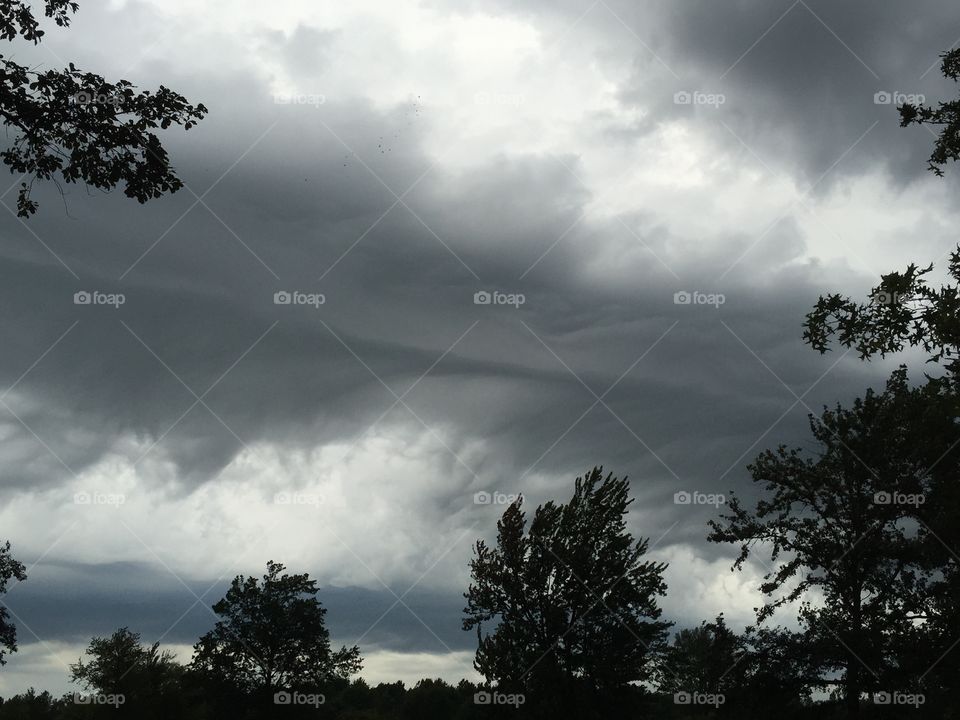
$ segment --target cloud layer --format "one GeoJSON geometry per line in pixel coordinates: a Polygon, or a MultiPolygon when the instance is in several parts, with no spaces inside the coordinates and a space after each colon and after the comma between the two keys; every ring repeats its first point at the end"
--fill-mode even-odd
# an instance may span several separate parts
{"type": "Polygon", "coordinates": [[[372,673],[385,678],[408,653],[428,675],[461,668],[473,642],[457,628],[471,542],[492,535],[501,506],[475,502],[476,493],[524,493],[529,506],[569,495],[574,476],[599,463],[634,480],[631,528],[672,564],[668,616],[687,624],[723,611],[747,623],[756,585],[728,573],[730,549],[705,546],[705,524],[717,508],[674,504],[677,491],[752,493],[744,465],[765,446],[805,441],[806,413],[877,384],[890,366],[813,352],[800,341],[802,317],[820,293],[840,289],[863,294],[879,274],[913,261],[937,260],[954,242],[953,184],[924,174],[929,134],[898,129],[895,109],[876,92],[925,94],[933,100],[953,91],[930,67],[950,44],[957,9],[943,2],[916,8],[801,2],[779,8],[749,1],[725,10],[714,4],[527,3],[470,9],[402,3],[321,10],[310,4],[273,15],[232,7],[220,24],[188,3],[128,3],[83,8],[73,27],[23,55],[57,66],[60,56],[150,86],[164,82],[212,109],[200,127],[168,139],[186,190],[145,206],[71,186],[63,200],[52,186],[38,190],[42,213],[25,225],[10,215],[2,227],[1,336],[3,524],[31,578],[10,594],[29,668],[41,651],[125,624],[185,648],[211,621],[209,607],[235,573],[256,574],[271,557],[320,579],[335,635],[383,659],[372,673]],[[121,293],[122,305],[97,304],[121,293]]]}

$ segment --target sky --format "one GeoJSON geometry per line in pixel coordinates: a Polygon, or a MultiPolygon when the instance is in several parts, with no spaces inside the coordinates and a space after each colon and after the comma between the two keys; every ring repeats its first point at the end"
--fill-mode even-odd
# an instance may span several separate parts
{"type": "MultiPolygon", "coordinates": [[[[163,84],[210,108],[199,127],[162,135],[185,189],[145,205],[77,185],[37,187],[40,214],[24,222],[0,209],[0,469],[0,526],[29,575],[3,598],[17,622],[20,649],[0,672],[0,696],[33,686],[68,692],[68,669],[92,637],[126,626],[189,659],[193,642],[216,621],[210,609],[236,574],[260,575],[271,558],[318,580],[334,643],[360,646],[370,682],[471,677],[475,636],[460,629],[472,544],[493,537],[505,502],[521,493],[526,507],[570,497],[575,478],[596,465],[631,479],[630,531],[650,540],[650,556],[668,563],[664,617],[683,628],[723,612],[734,627],[751,623],[762,563],[731,573],[736,548],[706,543],[707,523],[723,506],[677,502],[677,493],[757,495],[746,466],[761,450],[783,444],[812,450],[807,415],[880,385],[902,357],[867,364],[842,350],[820,355],[802,342],[802,320],[821,294],[839,291],[863,300],[882,272],[943,260],[956,245],[956,182],[925,170],[934,137],[926,128],[900,129],[896,102],[951,98],[957,89],[939,74],[939,54],[960,42],[960,6],[943,0],[914,3],[570,0],[378,2],[132,0],[82,3],[70,29],[51,28],[38,48],[19,42],[9,56],[37,67],[78,66],[152,90],[163,84]]],[[[17,176],[0,182],[0,203],[14,209],[17,176]]]]}

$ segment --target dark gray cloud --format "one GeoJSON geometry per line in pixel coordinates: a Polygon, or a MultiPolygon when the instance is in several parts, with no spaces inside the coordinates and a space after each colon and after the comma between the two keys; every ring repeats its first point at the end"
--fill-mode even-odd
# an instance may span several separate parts
{"type": "MultiPolygon", "coordinates": [[[[470,502],[479,489],[526,493],[531,504],[568,495],[574,476],[599,463],[634,480],[633,532],[659,540],[658,552],[689,543],[706,559],[721,559],[729,550],[704,546],[705,523],[715,509],[674,505],[677,490],[752,492],[743,466],[766,446],[805,440],[807,412],[876,384],[890,366],[815,354],[800,341],[803,317],[819,294],[843,286],[861,292],[870,281],[852,270],[807,260],[808,242],[796,219],[788,216],[765,236],[726,226],[693,241],[663,219],[653,201],[640,197],[631,211],[607,216],[587,212],[598,193],[580,183],[580,151],[494,153],[469,169],[438,161],[431,141],[442,111],[331,93],[315,105],[273,104],[267,83],[250,68],[206,68],[195,74],[148,63],[139,66],[145,86],[156,77],[211,107],[211,116],[191,133],[169,135],[171,152],[189,189],[145,206],[69,186],[65,204],[49,185],[37,191],[44,210],[25,227],[8,214],[0,226],[0,387],[13,387],[1,408],[4,501],[55,492],[133,439],[156,445],[149,456],[173,464],[173,495],[185,498],[211,484],[244,448],[269,444],[289,453],[358,440],[375,420],[380,427],[442,434],[437,481],[416,487],[427,529],[446,521],[489,537],[496,516],[470,502]],[[73,304],[74,292],[94,290],[126,296],[118,309],[73,304]],[[297,290],[326,296],[319,308],[273,304],[275,292],[297,290]],[[474,304],[474,293],[495,290],[526,296],[520,308],[474,304]],[[674,304],[681,290],[724,294],[721,307],[674,304]],[[402,404],[380,417],[416,381],[402,404]]],[[[609,3],[678,77],[660,63],[601,5],[576,25],[575,35],[609,40],[599,59],[634,69],[616,92],[621,104],[649,112],[633,125],[599,122],[597,131],[624,143],[689,113],[700,131],[738,149],[737,135],[776,170],[813,182],[875,121],[879,123],[830,175],[831,181],[886,163],[902,183],[922,174],[929,135],[898,130],[893,108],[873,103],[876,90],[946,93],[935,70],[919,80],[956,25],[953,6],[797,5],[737,63],[738,59],[788,7],[745,2],[732,11],[709,3],[638,8],[609,3]],[[675,105],[672,94],[682,90],[725,93],[728,102],[718,109],[675,105]]],[[[150,636],[162,634],[195,600],[175,578],[138,564],[64,564],[57,550],[10,595],[11,606],[40,637],[77,641],[126,623],[150,636]]],[[[307,85],[333,71],[336,33],[300,26],[291,34],[265,33],[257,41],[307,85]]],[[[407,603],[456,651],[472,646],[459,630],[458,578],[428,577],[407,603]]],[[[335,636],[350,643],[395,600],[374,586],[323,590],[335,636]]],[[[402,607],[396,607],[364,641],[386,649],[440,651],[437,640],[402,607]]],[[[543,25],[558,42],[584,8],[573,3],[512,9],[543,25]]],[[[195,607],[168,637],[189,643],[210,624],[210,613],[195,607]]],[[[466,542],[451,554],[453,565],[466,566],[466,542]]],[[[24,560],[40,561],[46,548],[37,545],[24,560]]],[[[418,567],[396,548],[398,565],[418,567]]],[[[134,5],[137,23],[153,16],[134,5]]],[[[211,584],[190,580],[199,595],[211,584]]],[[[741,147],[743,164],[758,162],[741,147]]],[[[225,580],[205,598],[220,597],[225,580]]],[[[818,192],[838,191],[825,180],[818,192]]]]}
{"type": "Polygon", "coordinates": [[[939,73],[939,67],[927,72],[939,53],[952,47],[960,14],[954,4],[938,2],[880,7],[870,2],[739,3],[735,8],[704,2],[684,5],[683,13],[672,13],[663,31],[671,44],[671,56],[681,60],[679,73],[683,80],[697,81],[706,92],[724,92],[727,96],[725,123],[769,163],[799,169],[807,182],[815,182],[835,165],[837,178],[884,164],[897,178],[915,178],[923,172],[932,137],[922,129],[900,130],[895,104],[875,104],[875,93],[925,94],[933,103],[955,90],[939,73]],[[869,133],[851,150],[863,133],[869,133]]]}
{"type": "Polygon", "coordinates": [[[778,172],[796,177],[802,190],[816,182],[818,193],[826,190],[839,180],[881,167],[902,183],[923,175],[933,139],[923,128],[901,129],[895,101],[903,95],[922,95],[931,103],[954,96],[955,86],[939,74],[939,54],[955,46],[960,34],[960,8],[943,0],[879,5],[865,0],[842,3],[808,0],[773,3],[751,0],[731,4],[700,1],[679,4],[670,2],[644,3],[610,0],[592,6],[581,3],[499,3],[499,7],[542,26],[544,43],[566,48],[589,47],[596,61],[614,66],[633,65],[630,79],[621,86],[619,98],[626,106],[643,112],[629,127],[611,120],[610,137],[622,141],[650,132],[666,122],[690,118],[700,134],[711,135],[720,145],[742,152],[743,164],[762,171],[761,161],[778,172]],[[673,99],[676,92],[723,94],[723,105],[677,105],[673,99]],[[877,92],[888,92],[895,102],[876,105],[874,97],[877,92]]]}
{"type": "MultiPolygon", "coordinates": [[[[228,590],[230,579],[182,580],[159,568],[139,563],[73,564],[46,563],[30,576],[30,581],[16,585],[4,600],[21,625],[21,643],[27,646],[38,642],[84,644],[94,636],[106,636],[124,625],[142,634],[144,641],[191,645],[218,620],[211,608],[228,590]]],[[[318,597],[328,612],[328,626],[335,642],[351,645],[360,640],[366,650],[438,653],[471,649],[475,640],[461,629],[462,598],[415,588],[404,596],[407,586],[391,589],[321,587],[318,597]],[[429,618],[429,628],[419,618],[429,618]]]]}
{"type": "MultiPolygon", "coordinates": [[[[551,157],[504,158],[458,178],[434,169],[400,205],[381,217],[396,199],[382,183],[402,192],[428,165],[415,144],[385,159],[373,148],[392,118],[359,107],[275,108],[262,103],[242,119],[214,115],[203,132],[173,141],[184,177],[198,195],[275,120],[279,123],[205,199],[212,211],[198,205],[168,230],[195,201],[188,191],[141,208],[116,195],[88,197],[75,191],[67,198],[70,218],[59,211],[48,188],[42,213],[29,226],[63,262],[63,266],[21,225],[10,223],[3,335],[9,339],[1,368],[9,385],[70,326],[69,332],[14,389],[26,405],[20,416],[50,448],[36,464],[6,477],[11,486],[54,483],[68,474],[51,453],[77,472],[97,460],[122,432],[161,440],[156,449],[172,457],[187,488],[212,476],[244,446],[263,441],[310,444],[351,440],[395,401],[386,385],[399,395],[476,322],[475,327],[404,400],[426,424],[489,443],[491,458],[465,477],[461,465],[451,495],[489,484],[508,485],[534,463],[540,472],[570,475],[598,462],[645,482],[661,482],[664,499],[679,485],[710,486],[794,400],[758,356],[799,395],[834,362],[802,347],[801,317],[817,294],[814,269],[799,265],[757,285],[752,275],[760,263],[784,264],[803,250],[792,232],[772,233],[743,266],[718,284],[715,270],[753,239],[724,239],[695,256],[671,258],[677,281],[653,258],[668,253],[669,229],[656,230],[636,252],[637,277],[607,281],[585,274],[601,241],[630,234],[619,223],[586,221],[563,239],[525,276],[527,269],[576,219],[587,195],[551,157]],[[698,289],[725,293],[728,302],[718,309],[674,305],[674,292],[698,289]],[[475,291],[498,288],[527,295],[520,309],[474,305],[475,291]],[[275,291],[297,289],[327,296],[321,308],[273,305],[275,291]],[[78,289],[125,293],[120,309],[73,305],[78,289]],[[665,332],[667,336],[604,398],[558,445],[553,443],[665,332]],[[204,143],[221,132],[238,138],[228,152],[204,143]],[[215,383],[204,403],[184,412],[215,383]],[[370,165],[368,170],[333,134],[370,165]]],[[[853,364],[835,369],[809,398],[833,398],[839,387],[867,385],[864,369],[853,364]]],[[[400,406],[386,420],[417,424],[400,406]]],[[[802,430],[802,405],[788,422],[802,430]]]]}

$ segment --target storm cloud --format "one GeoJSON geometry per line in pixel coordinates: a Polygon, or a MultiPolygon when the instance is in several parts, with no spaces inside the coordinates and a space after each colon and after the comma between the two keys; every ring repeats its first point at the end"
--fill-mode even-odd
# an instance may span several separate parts
{"type": "Polygon", "coordinates": [[[677,492],[752,493],[745,465],[766,446],[805,443],[807,414],[880,383],[892,363],[865,364],[839,351],[821,357],[801,342],[801,321],[819,294],[839,289],[864,295],[880,272],[939,258],[952,247],[950,180],[937,181],[924,170],[932,139],[926,131],[899,129],[896,108],[875,93],[925,94],[932,101],[953,91],[936,69],[937,54],[954,44],[958,9],[945,1],[906,5],[795,3],[561,3],[363,5],[324,14],[304,2],[277,14],[234,8],[222,28],[212,20],[228,3],[132,2],[82,7],[74,26],[23,52],[49,65],[64,57],[151,88],[163,82],[211,109],[197,129],[165,137],[186,189],[146,205],[75,186],[37,188],[42,212],[25,223],[1,210],[0,365],[4,528],[31,577],[9,594],[23,645],[73,643],[122,625],[186,647],[213,622],[208,608],[236,573],[256,574],[271,557],[318,578],[336,640],[387,653],[464,653],[474,646],[458,624],[472,541],[493,535],[501,506],[477,502],[476,493],[524,494],[528,506],[569,495],[574,477],[597,464],[632,479],[631,530],[651,540],[654,555],[672,561],[670,585],[684,591],[672,619],[691,624],[741,600],[748,607],[756,588],[729,573],[730,550],[705,543],[706,522],[718,508],[675,503],[677,492]]]}

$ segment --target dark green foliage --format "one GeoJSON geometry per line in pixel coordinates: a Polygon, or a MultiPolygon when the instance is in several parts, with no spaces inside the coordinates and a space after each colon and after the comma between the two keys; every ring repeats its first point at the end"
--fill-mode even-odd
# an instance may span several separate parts
{"type": "MultiPolygon", "coordinates": [[[[950,717],[960,682],[960,659],[957,652],[957,630],[960,626],[960,530],[956,519],[960,514],[958,423],[960,416],[960,353],[960,292],[960,248],[951,253],[947,271],[952,281],[938,288],[929,286],[925,276],[932,271],[932,265],[922,269],[912,264],[904,272],[885,275],[872,293],[873,303],[858,303],[836,294],[821,299],[807,318],[805,340],[822,353],[829,349],[832,342],[857,349],[863,359],[898,352],[907,347],[920,347],[927,353],[929,362],[942,364],[948,373],[942,377],[928,379],[925,385],[912,391],[914,401],[905,405],[900,422],[905,440],[920,465],[915,483],[921,485],[926,502],[911,509],[905,519],[917,525],[916,550],[922,563],[924,599],[921,621],[903,629],[894,641],[895,651],[890,653],[892,664],[883,682],[910,687],[922,686],[928,701],[923,710],[931,717],[950,717]]],[[[950,66],[955,71],[959,56],[953,52],[950,66]]]]}
{"type": "MultiPolygon", "coordinates": [[[[819,352],[826,352],[834,340],[842,346],[855,348],[863,359],[900,352],[906,347],[921,347],[933,362],[942,362],[950,370],[958,370],[958,349],[960,345],[960,297],[957,284],[948,284],[938,288],[930,287],[925,276],[933,270],[932,264],[922,269],[912,263],[902,272],[895,272],[882,276],[881,282],[872,292],[868,302],[858,302],[839,294],[820,297],[814,309],[807,315],[803,339],[819,352]]],[[[960,248],[951,253],[948,269],[951,279],[960,283],[960,248]]]]}
{"type": "MultiPolygon", "coordinates": [[[[953,100],[946,102],[940,102],[937,107],[906,103],[899,108],[901,116],[901,126],[906,127],[912,124],[925,124],[934,125],[940,128],[933,151],[928,161],[928,168],[940,177],[944,174],[942,168],[948,161],[956,161],[960,155],[960,100],[953,100]]],[[[960,79],[960,50],[954,49],[942,54],[941,72],[944,76],[956,82],[960,79]]]]}
{"type": "MultiPolygon", "coordinates": [[[[105,191],[122,184],[126,195],[142,203],[181,188],[183,183],[175,174],[167,153],[155,131],[181,124],[187,131],[208,112],[202,104],[190,105],[183,96],[163,86],[156,91],[136,91],[134,85],[125,80],[110,83],[100,75],[79,70],[72,62],[63,70],[35,70],[0,55],[0,124],[9,132],[7,145],[0,153],[0,159],[13,173],[29,176],[29,182],[22,182],[18,197],[18,215],[24,218],[36,212],[37,203],[29,198],[33,182],[59,177],[68,183],[82,182],[105,191]]],[[[19,37],[38,44],[43,35],[28,3],[17,0],[0,0],[0,38],[12,41],[19,37]]],[[[65,0],[45,0],[45,14],[64,28],[79,5],[65,0]]]]}
{"type": "MultiPolygon", "coordinates": [[[[4,594],[7,590],[9,582],[14,579],[21,581],[26,580],[26,573],[23,564],[13,558],[10,553],[10,544],[8,540],[4,545],[0,546],[0,595],[4,594]]],[[[5,606],[0,605],[0,666],[6,663],[5,657],[8,652],[16,652],[17,648],[16,626],[10,621],[10,614],[5,606]]]]}
{"type": "Polygon", "coordinates": [[[607,704],[617,704],[620,691],[631,683],[647,681],[670,624],[659,620],[661,612],[656,599],[666,592],[662,575],[666,564],[643,560],[649,543],[643,539],[635,541],[626,530],[625,517],[629,503],[629,483],[597,468],[576,480],[575,493],[568,504],[547,503],[537,508],[528,532],[520,498],[510,506],[498,523],[498,537],[495,549],[478,540],[471,566],[472,582],[466,596],[464,630],[476,630],[479,644],[474,667],[503,693],[523,693],[531,707],[552,711],[576,709],[586,717],[603,712],[607,704]],[[488,622],[493,630],[484,635],[481,627],[488,622]]]}
{"type": "Polygon", "coordinates": [[[782,629],[748,628],[740,636],[728,628],[721,614],[715,621],[679,631],[666,651],[658,669],[658,688],[671,696],[696,693],[723,699],[710,712],[716,717],[761,717],[766,709],[776,707],[780,718],[787,719],[806,717],[810,707],[811,675],[803,655],[800,636],[782,629]]]}
{"type": "Polygon", "coordinates": [[[956,455],[944,452],[960,441],[955,398],[938,380],[916,389],[908,385],[904,367],[891,376],[883,393],[869,391],[850,408],[826,409],[820,418],[811,418],[811,430],[820,447],[816,456],[783,447],[762,453],[749,468],[763,495],[754,508],[746,508],[735,495],[721,521],[711,521],[710,541],[740,544],[741,550],[734,567],[739,569],[753,552],[769,556],[769,570],[761,589],[771,600],[758,611],[758,623],[788,602],[801,601],[800,618],[805,629],[802,648],[823,689],[839,686],[838,694],[846,698],[848,717],[855,717],[860,692],[918,689],[919,677],[906,677],[899,664],[904,638],[914,634],[916,621],[956,617],[954,609],[936,610],[936,603],[955,608],[956,598],[949,601],[945,586],[957,573],[945,547],[935,539],[930,527],[942,514],[947,492],[956,493],[956,455]],[[813,591],[823,599],[823,605],[806,602],[813,591]]]}
{"type": "Polygon", "coordinates": [[[195,644],[191,669],[200,676],[213,678],[227,694],[231,691],[249,694],[270,706],[277,691],[320,693],[327,683],[357,673],[362,666],[358,647],[332,650],[325,622],[325,611],[316,596],[318,589],[307,574],[285,574],[283,564],[270,561],[262,580],[252,577],[236,576],[225,596],[212,607],[221,620],[195,644]]]}
{"type": "Polygon", "coordinates": [[[7,720],[57,720],[65,716],[63,708],[65,704],[62,700],[55,699],[47,690],[37,694],[33,687],[25,692],[9,699],[0,704],[0,716],[7,720]]]}
{"type": "Polygon", "coordinates": [[[188,717],[189,704],[182,684],[183,668],[168,651],[160,651],[158,642],[150,646],[142,645],[140,635],[122,627],[107,638],[97,637],[92,639],[85,653],[87,660],[82,658],[71,666],[71,681],[81,686],[86,695],[123,697],[123,703],[88,709],[98,715],[117,718],[164,718],[175,714],[179,717],[188,717]]]}

